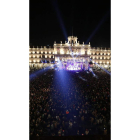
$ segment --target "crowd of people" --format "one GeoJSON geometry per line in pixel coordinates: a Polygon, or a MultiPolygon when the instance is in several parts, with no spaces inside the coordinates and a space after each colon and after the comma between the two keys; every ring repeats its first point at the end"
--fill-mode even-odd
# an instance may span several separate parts
{"type": "MultiPolygon", "coordinates": [[[[41,75],[36,75],[34,79],[30,80],[30,100],[29,98],[30,106],[30,136],[60,136],[83,135],[105,135],[110,134],[110,97],[110,75],[104,72],[93,72],[97,75],[95,76],[90,72],[88,73],[84,71],[80,71],[79,73],[72,71],[64,71],[66,70],[59,71],[51,70],[43,71],[41,75]],[[82,80],[80,77],[87,80],[82,80]]],[[[30,72],[34,73],[35,76],[35,72],[30,72]]]]}

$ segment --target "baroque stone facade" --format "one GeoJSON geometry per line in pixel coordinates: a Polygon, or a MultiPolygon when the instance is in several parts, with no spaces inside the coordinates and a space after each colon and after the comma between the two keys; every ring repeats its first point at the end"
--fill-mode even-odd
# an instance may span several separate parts
{"type": "Polygon", "coordinates": [[[64,43],[63,44],[61,40],[60,43],[56,43],[56,40],[54,43],[53,47],[45,47],[47,46],[41,47],[29,47],[29,64],[30,68],[37,67],[35,68],[40,68],[53,65],[52,62],[57,63],[60,59],[65,69],[68,63],[74,61],[78,63],[81,68],[88,69],[89,63],[90,62],[94,63],[90,65],[90,66],[94,68],[98,68],[97,64],[104,68],[109,69],[111,68],[111,52],[110,48],[92,47],[91,46],[89,41],[89,44],[84,44],[84,41],[81,45],[79,41],[77,41],[78,38],[74,36],[69,36],[67,42],[64,43]]]}

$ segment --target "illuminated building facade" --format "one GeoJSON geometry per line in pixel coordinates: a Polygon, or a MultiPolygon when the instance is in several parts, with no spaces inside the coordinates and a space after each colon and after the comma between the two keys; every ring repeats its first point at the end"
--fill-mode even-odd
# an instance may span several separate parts
{"type": "Polygon", "coordinates": [[[59,62],[63,63],[62,64],[62,68],[67,69],[69,69],[69,65],[72,64],[76,64],[79,69],[88,69],[89,65],[89,61],[90,62],[94,63],[91,65],[90,66],[94,68],[98,68],[98,65],[97,67],[96,63],[100,65],[100,66],[104,68],[109,69],[111,68],[111,52],[110,48],[106,49],[106,48],[95,47],[91,47],[90,42],[88,43],[90,44],[84,44],[84,41],[81,45],[77,39],[79,39],[75,36],[69,36],[67,42],[64,43],[63,44],[61,40],[60,43],[56,43],[56,40],[54,43],[53,47],[45,47],[47,46],[41,47],[37,47],[29,48],[29,64],[30,68],[37,67],[35,68],[40,68],[52,65],[54,65],[50,62],[55,62],[56,65],[59,62]]]}

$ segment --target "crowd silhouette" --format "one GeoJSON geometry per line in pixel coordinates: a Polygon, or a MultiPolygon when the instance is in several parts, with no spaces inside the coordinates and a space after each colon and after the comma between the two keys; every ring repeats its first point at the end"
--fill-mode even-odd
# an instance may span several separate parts
{"type": "MultiPolygon", "coordinates": [[[[63,71],[48,70],[39,75],[36,75],[34,79],[30,80],[30,100],[29,98],[30,106],[30,136],[55,136],[90,135],[105,135],[110,134],[110,92],[110,75],[104,72],[100,72],[94,71],[96,78],[91,72],[87,73],[86,71],[80,71],[78,74],[74,71],[69,71],[61,70],[63,71]],[[87,80],[82,80],[80,77],[87,80]]],[[[31,71],[30,71],[30,73],[36,73],[31,71]]]]}

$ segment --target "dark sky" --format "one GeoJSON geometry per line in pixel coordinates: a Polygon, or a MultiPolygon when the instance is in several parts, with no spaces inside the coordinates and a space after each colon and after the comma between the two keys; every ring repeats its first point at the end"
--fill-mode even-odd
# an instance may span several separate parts
{"type": "Polygon", "coordinates": [[[73,28],[73,35],[78,37],[78,42],[79,40],[81,44],[84,40],[85,43],[90,41],[92,47],[110,47],[110,8],[111,10],[110,4],[110,0],[88,0],[84,1],[78,0],[30,0],[30,45],[38,46],[43,45],[41,46],[53,45],[54,41],[58,42],[59,44],[61,40],[64,44],[64,40],[65,41],[67,36],[71,36],[72,34],[72,26],[73,28]]]}

